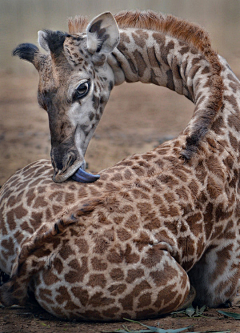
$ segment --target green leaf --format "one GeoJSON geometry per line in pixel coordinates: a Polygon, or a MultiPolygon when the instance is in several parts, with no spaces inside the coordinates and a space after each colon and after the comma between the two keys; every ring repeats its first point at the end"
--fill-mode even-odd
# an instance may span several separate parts
{"type": "Polygon", "coordinates": [[[206,308],[206,306],[204,305],[199,309],[198,313],[199,311],[199,315],[202,315],[206,308]]]}
{"type": "Polygon", "coordinates": [[[122,325],[124,329],[118,329],[114,331],[102,331],[105,333],[153,333],[153,331],[148,329],[136,330],[132,330],[128,329],[125,325],[122,325]]]}
{"type": "Polygon", "coordinates": [[[156,327],[144,325],[142,326],[145,326],[149,329],[138,330],[134,331],[130,330],[129,331],[123,330],[117,330],[114,332],[119,333],[179,333],[189,328],[189,327],[182,328],[178,329],[167,329],[167,330],[156,327]]]}
{"type": "MultiPolygon", "coordinates": [[[[179,333],[184,331],[190,328],[191,326],[186,327],[177,329],[167,329],[167,330],[152,326],[149,326],[142,323],[138,321],[133,320],[124,318],[126,320],[133,323],[136,323],[147,328],[148,329],[136,330],[130,330],[125,326],[123,324],[123,328],[125,329],[120,329],[113,331],[105,331],[103,332],[110,333],[179,333]]],[[[228,333],[231,331],[227,330],[229,331],[211,331],[199,332],[201,331],[187,332],[190,333],[228,333]]],[[[199,316],[200,315],[201,315],[205,309],[205,306],[204,306],[199,309],[196,310],[199,316]]]]}
{"type": "Polygon", "coordinates": [[[210,330],[206,331],[202,332],[203,331],[199,332],[201,331],[195,332],[188,332],[191,333],[230,333],[231,331],[230,330],[224,331],[214,331],[216,330],[212,331],[213,330],[209,331],[210,330]]]}
{"type": "MultiPolygon", "coordinates": [[[[133,333],[140,333],[144,332],[155,333],[179,333],[189,328],[190,326],[184,328],[176,329],[169,329],[167,330],[152,326],[150,326],[140,323],[142,322],[131,320],[132,319],[123,318],[126,320],[130,322],[137,323],[142,326],[146,327],[149,330],[132,331],[130,332],[133,333]]],[[[122,333],[121,331],[120,333],[122,333]]]]}
{"type": "Polygon", "coordinates": [[[185,311],[185,313],[190,317],[192,317],[194,315],[195,311],[196,310],[192,307],[194,306],[192,306],[188,307],[185,311]]]}
{"type": "Polygon", "coordinates": [[[230,330],[224,331],[217,331],[213,330],[215,331],[209,330],[211,331],[208,330],[206,331],[201,331],[187,332],[190,333],[230,333],[231,331],[230,330]]]}
{"type": "Polygon", "coordinates": [[[219,310],[218,311],[219,313],[229,317],[233,318],[237,320],[240,320],[240,314],[235,313],[231,312],[227,312],[219,310]]]}
{"type": "MultiPolygon", "coordinates": [[[[191,326],[187,327],[178,329],[170,329],[166,330],[155,327],[148,326],[140,323],[142,326],[146,326],[150,328],[151,328],[151,330],[147,329],[148,330],[142,329],[144,330],[128,330],[126,327],[126,330],[119,329],[114,331],[103,331],[106,333],[178,333],[182,332],[190,327],[191,326]],[[153,328],[154,330],[154,331],[152,330],[153,328]]],[[[201,331],[187,332],[190,333],[230,333],[230,331],[228,330],[226,331],[201,331]]],[[[139,322],[132,321],[132,322],[139,323],[139,322]]]]}
{"type": "Polygon", "coordinates": [[[204,306],[202,306],[199,310],[198,305],[195,310],[194,307],[192,305],[187,308],[183,310],[177,311],[171,313],[172,315],[185,314],[189,317],[196,317],[203,316],[203,312],[204,312],[206,308],[205,304],[204,306]]]}

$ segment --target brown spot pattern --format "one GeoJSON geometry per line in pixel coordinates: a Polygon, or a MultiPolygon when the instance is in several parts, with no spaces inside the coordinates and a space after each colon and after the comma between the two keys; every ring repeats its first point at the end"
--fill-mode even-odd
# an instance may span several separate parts
{"type": "MultiPolygon", "coordinates": [[[[123,28],[117,52],[125,59],[119,66],[128,68],[129,74],[126,80],[141,80],[163,85],[184,94],[196,103],[193,117],[183,134],[150,152],[128,158],[113,167],[101,172],[100,182],[83,185],[70,181],[60,184],[52,183],[52,169],[47,161],[36,162],[18,172],[2,187],[0,210],[1,222],[0,254],[1,266],[14,273],[10,283],[11,288],[1,287],[0,300],[11,303],[15,297],[20,302],[24,299],[29,283],[34,286],[36,297],[47,310],[65,319],[116,320],[126,317],[139,318],[175,310],[187,297],[190,281],[197,290],[197,301],[216,306],[234,295],[236,290],[240,253],[238,236],[240,232],[239,213],[239,167],[240,155],[238,132],[240,127],[239,102],[236,92],[239,88],[239,83],[227,66],[221,65],[216,54],[212,49],[208,37],[202,29],[173,17],[163,17],[151,12],[143,14],[129,12],[116,15],[117,23],[123,28]],[[184,146],[189,154],[184,160],[180,158],[184,146]],[[130,33],[126,27],[135,28],[130,33]]],[[[95,68],[103,64],[100,59],[90,66],[91,56],[85,48],[86,36],[81,34],[68,36],[61,60],[65,65],[63,74],[46,55],[45,81],[51,89],[48,93],[49,103],[58,98],[60,102],[59,115],[64,118],[67,101],[59,86],[64,87],[65,78],[71,76],[72,68],[87,72],[94,82],[94,93],[88,115],[89,123],[81,127],[85,134],[97,124],[107,99],[99,92],[111,90],[106,73],[101,76],[95,68]]],[[[73,130],[66,120],[60,127],[59,139],[63,140],[73,130]]],[[[43,82],[39,83],[39,95],[46,89],[43,82]]],[[[103,24],[100,20],[92,26],[95,31],[103,24]]],[[[101,37],[107,31],[104,27],[99,33],[101,37]]],[[[51,116],[49,125],[54,125],[51,116]]],[[[72,150],[71,144],[65,144],[72,150]]]]}

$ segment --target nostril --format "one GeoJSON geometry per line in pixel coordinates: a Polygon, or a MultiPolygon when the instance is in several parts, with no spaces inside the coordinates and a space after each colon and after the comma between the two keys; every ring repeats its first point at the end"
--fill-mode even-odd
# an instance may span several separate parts
{"type": "Polygon", "coordinates": [[[70,167],[72,163],[72,156],[69,156],[67,162],[65,166],[66,169],[70,167]]]}
{"type": "Polygon", "coordinates": [[[73,167],[78,157],[78,153],[73,150],[64,151],[64,149],[55,149],[52,154],[51,157],[52,163],[54,170],[55,174],[62,174],[68,171],[69,168],[73,167]]]}
{"type": "Polygon", "coordinates": [[[71,166],[74,162],[75,160],[75,154],[72,152],[70,152],[68,158],[66,165],[67,168],[71,166]]]}
{"type": "Polygon", "coordinates": [[[53,158],[52,157],[51,161],[53,168],[55,172],[58,172],[58,169],[55,162],[53,158]]]}
{"type": "Polygon", "coordinates": [[[70,167],[73,165],[76,159],[76,156],[74,152],[70,152],[66,157],[65,160],[64,165],[61,171],[64,172],[70,167]]]}

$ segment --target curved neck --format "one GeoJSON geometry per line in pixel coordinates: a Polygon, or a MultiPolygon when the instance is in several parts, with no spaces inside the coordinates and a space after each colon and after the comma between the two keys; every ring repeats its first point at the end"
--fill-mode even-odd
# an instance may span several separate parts
{"type": "Polygon", "coordinates": [[[118,85],[124,82],[135,82],[139,81],[145,83],[151,83],[168,88],[191,99],[195,103],[198,90],[195,83],[196,79],[203,78],[209,75],[210,69],[209,63],[204,59],[203,55],[197,52],[195,48],[191,47],[180,41],[172,37],[166,36],[160,32],[149,31],[130,28],[130,29],[121,30],[121,38],[118,46],[108,58],[108,62],[112,68],[115,76],[115,84],[118,85]],[[202,74],[201,69],[206,69],[202,74]]]}
{"type": "Polygon", "coordinates": [[[193,116],[184,132],[187,137],[184,158],[190,159],[192,154],[197,148],[199,142],[205,135],[213,121],[222,103],[222,94],[221,96],[222,83],[220,74],[221,66],[218,61],[217,56],[213,55],[218,71],[205,55],[199,51],[195,47],[173,37],[165,35],[161,32],[134,28],[128,28],[120,30],[120,42],[118,46],[108,58],[108,63],[113,69],[115,80],[115,86],[125,82],[135,82],[140,81],[144,83],[151,83],[171,89],[187,97],[196,105],[193,116]]]}

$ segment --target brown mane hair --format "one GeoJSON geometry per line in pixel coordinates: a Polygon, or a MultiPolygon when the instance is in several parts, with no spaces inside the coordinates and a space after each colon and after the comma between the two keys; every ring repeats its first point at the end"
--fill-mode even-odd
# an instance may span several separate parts
{"type": "Polygon", "coordinates": [[[70,34],[75,34],[83,32],[85,32],[87,26],[89,22],[88,18],[86,16],[82,16],[78,15],[73,18],[71,17],[68,18],[68,29],[70,34]]]}
{"type": "MultiPolygon", "coordinates": [[[[150,10],[146,11],[122,11],[114,15],[115,20],[120,28],[137,28],[158,31],[179,39],[193,46],[201,52],[208,60],[211,64],[215,63],[214,67],[217,66],[219,71],[221,70],[221,66],[218,60],[217,55],[212,49],[208,33],[198,25],[178,18],[172,15],[165,15],[161,13],[156,13],[150,10]],[[212,61],[209,60],[213,57],[212,61]]],[[[68,23],[69,33],[72,34],[83,32],[85,31],[88,23],[89,23],[87,17],[81,16],[77,16],[74,18],[69,18],[68,23]]]]}

